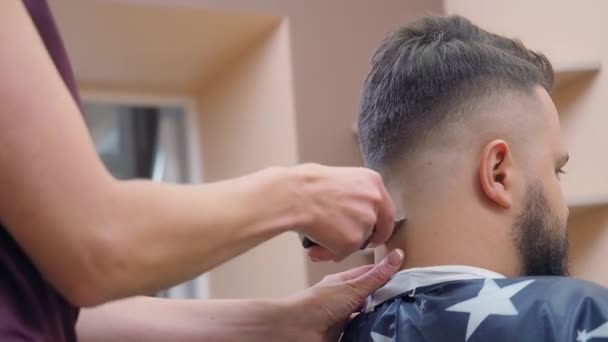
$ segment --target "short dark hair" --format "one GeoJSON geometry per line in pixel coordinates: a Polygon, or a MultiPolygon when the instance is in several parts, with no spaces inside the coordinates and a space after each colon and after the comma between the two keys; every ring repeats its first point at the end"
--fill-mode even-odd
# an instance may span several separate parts
{"type": "Polygon", "coordinates": [[[358,126],[359,138],[364,159],[367,166],[380,171],[405,152],[416,147],[416,143],[428,133],[436,130],[440,123],[461,113],[466,114],[463,106],[497,91],[512,89],[532,92],[534,86],[540,85],[549,91],[553,84],[554,75],[551,64],[544,55],[527,49],[521,42],[485,31],[461,16],[433,16],[422,18],[396,31],[388,36],[374,54],[371,63],[371,69],[364,83],[358,126]]]}

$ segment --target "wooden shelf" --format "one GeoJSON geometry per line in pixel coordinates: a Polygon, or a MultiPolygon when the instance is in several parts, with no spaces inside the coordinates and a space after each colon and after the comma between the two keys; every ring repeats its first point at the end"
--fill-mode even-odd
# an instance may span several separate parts
{"type": "Polygon", "coordinates": [[[555,79],[554,86],[554,91],[562,88],[582,78],[591,76],[601,70],[601,60],[597,59],[590,59],[588,60],[584,60],[556,63],[554,66],[555,79]]]}

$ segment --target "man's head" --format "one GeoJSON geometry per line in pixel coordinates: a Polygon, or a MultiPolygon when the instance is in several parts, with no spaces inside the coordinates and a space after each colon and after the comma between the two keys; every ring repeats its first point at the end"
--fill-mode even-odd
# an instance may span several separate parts
{"type": "Polygon", "coordinates": [[[359,128],[359,136],[364,159],[367,165],[383,174],[388,189],[396,203],[398,212],[407,212],[408,225],[392,239],[418,240],[416,244],[408,247],[408,255],[425,255],[419,259],[441,260],[431,254],[443,253],[463,262],[475,257],[501,259],[486,264],[495,264],[513,258],[499,271],[530,275],[566,274],[566,223],[568,212],[559,184],[559,174],[567,161],[567,154],[561,140],[557,111],[548,93],[553,84],[553,72],[549,61],[542,55],[529,50],[519,42],[483,30],[461,17],[427,17],[419,20],[391,34],[374,54],[371,68],[363,89],[359,128]],[[411,251],[423,248],[420,243],[441,248],[435,251],[411,251]]]}

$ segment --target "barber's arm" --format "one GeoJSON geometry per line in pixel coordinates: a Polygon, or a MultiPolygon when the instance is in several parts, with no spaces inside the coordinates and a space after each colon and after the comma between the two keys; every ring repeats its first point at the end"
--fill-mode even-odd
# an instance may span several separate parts
{"type": "Polygon", "coordinates": [[[368,295],[386,283],[399,269],[403,260],[403,252],[395,251],[376,266],[364,266],[339,274],[326,277],[323,281],[315,286],[287,299],[257,300],[214,300],[210,301],[188,300],[175,300],[141,297],[118,301],[82,311],[77,326],[79,338],[82,342],[96,342],[109,341],[120,342],[135,341],[148,342],[173,341],[262,342],[287,341],[320,342],[337,341],[349,316],[360,307],[368,295]]]}
{"type": "Polygon", "coordinates": [[[0,4],[0,163],[0,220],[49,283],[76,306],[92,306],[116,299],[153,292],[192,278],[250,249],[264,241],[289,230],[305,234],[323,246],[310,252],[315,259],[342,258],[358,249],[371,234],[375,223],[373,242],[380,243],[387,240],[392,230],[394,210],[378,174],[362,168],[332,168],[315,165],[268,169],[243,178],[210,184],[187,186],[116,180],[107,171],[98,157],[81,114],[57,72],[20,0],[2,0],[0,4]]]}

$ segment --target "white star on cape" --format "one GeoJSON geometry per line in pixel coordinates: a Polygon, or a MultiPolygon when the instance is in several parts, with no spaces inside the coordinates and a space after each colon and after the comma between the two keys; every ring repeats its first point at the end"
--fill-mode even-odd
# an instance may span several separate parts
{"type": "Polygon", "coordinates": [[[483,321],[490,315],[517,315],[518,312],[511,301],[510,298],[534,281],[535,280],[528,280],[509,285],[501,288],[491,279],[486,279],[482,288],[476,297],[464,301],[447,308],[446,311],[470,313],[466,333],[466,339],[467,341],[483,321]]]}
{"type": "Polygon", "coordinates": [[[587,330],[578,331],[577,337],[576,341],[585,342],[586,342],[591,339],[596,338],[604,338],[608,337],[608,322],[606,322],[595,329],[589,332],[585,331],[587,330]]]}
{"type": "Polygon", "coordinates": [[[394,338],[386,336],[380,334],[375,332],[371,332],[371,337],[374,342],[394,342],[394,338]]]}

